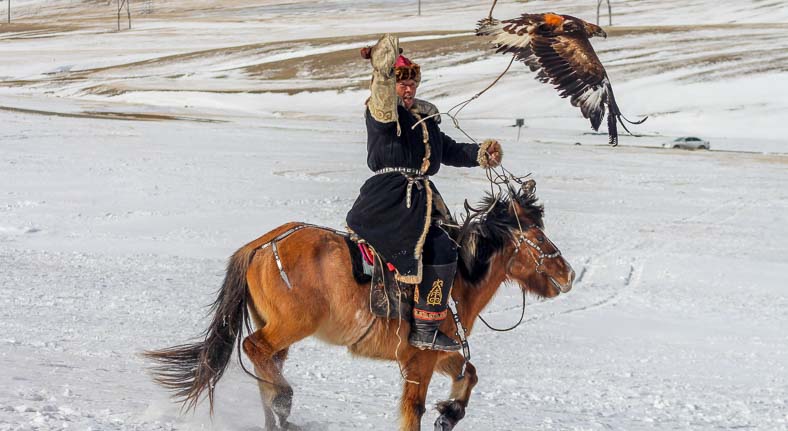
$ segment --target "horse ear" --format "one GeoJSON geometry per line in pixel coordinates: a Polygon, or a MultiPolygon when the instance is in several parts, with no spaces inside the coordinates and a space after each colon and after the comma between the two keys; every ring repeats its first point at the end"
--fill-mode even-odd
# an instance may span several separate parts
{"type": "Polygon", "coordinates": [[[521,187],[525,197],[533,197],[535,193],[535,188],[536,184],[534,179],[530,179],[523,183],[521,187]]]}

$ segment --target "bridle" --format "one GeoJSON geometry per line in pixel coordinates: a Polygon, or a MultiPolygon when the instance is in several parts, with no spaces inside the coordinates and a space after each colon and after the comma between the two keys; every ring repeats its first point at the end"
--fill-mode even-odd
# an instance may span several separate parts
{"type": "MultiPolygon", "coordinates": [[[[535,271],[539,274],[545,275],[555,282],[543,269],[545,260],[561,257],[561,252],[549,238],[545,235],[540,226],[535,223],[528,225],[524,230],[521,223],[517,206],[513,197],[510,202],[514,217],[517,222],[517,230],[512,232],[514,249],[506,265],[506,277],[510,277],[511,269],[515,259],[523,248],[527,248],[529,255],[535,264],[535,271]],[[541,246],[528,238],[524,233],[533,228],[538,229],[542,236],[556,251],[552,253],[545,253],[541,246]]],[[[485,217],[493,208],[499,200],[503,186],[508,186],[510,191],[514,196],[514,190],[511,185],[512,182],[517,183],[527,194],[532,194],[536,183],[531,180],[525,181],[531,174],[521,177],[516,176],[501,165],[496,168],[486,168],[486,175],[491,187],[491,194],[495,199],[486,210],[476,210],[465,202],[465,208],[468,215],[460,231],[462,235],[467,229],[473,219],[477,217],[485,217]],[[496,186],[499,193],[495,193],[496,186]],[[472,210],[476,213],[471,215],[472,210]]],[[[518,327],[524,320],[526,301],[526,293],[524,289],[520,289],[522,293],[522,306],[520,320],[510,327],[504,329],[492,327],[481,315],[478,316],[482,323],[490,329],[497,332],[503,332],[510,331],[518,327]]],[[[560,286],[558,290],[562,292],[560,286]]]]}
{"type": "Polygon", "coordinates": [[[536,272],[540,274],[547,274],[543,270],[543,264],[545,259],[553,259],[561,256],[560,250],[547,237],[539,226],[535,225],[531,225],[526,227],[525,231],[519,228],[516,237],[514,251],[507,264],[507,275],[509,274],[515,258],[519,253],[524,243],[529,246],[528,251],[530,256],[536,265],[535,268],[536,272]],[[539,245],[528,238],[524,232],[534,228],[538,229],[545,239],[556,251],[552,253],[545,253],[539,245]]]}
{"type": "Polygon", "coordinates": [[[511,266],[513,265],[514,259],[519,253],[524,243],[530,247],[529,251],[529,255],[533,260],[536,265],[535,269],[537,273],[545,275],[545,272],[542,270],[544,259],[553,259],[561,256],[561,253],[557,246],[545,235],[541,227],[534,223],[528,226],[523,230],[517,209],[513,198],[510,203],[517,223],[518,229],[515,241],[515,249],[507,264],[506,271],[507,276],[510,275],[511,266]],[[545,239],[556,251],[552,253],[546,254],[541,247],[526,236],[525,232],[535,228],[539,230],[541,237],[545,239]],[[533,254],[535,250],[538,255],[533,254]]]}

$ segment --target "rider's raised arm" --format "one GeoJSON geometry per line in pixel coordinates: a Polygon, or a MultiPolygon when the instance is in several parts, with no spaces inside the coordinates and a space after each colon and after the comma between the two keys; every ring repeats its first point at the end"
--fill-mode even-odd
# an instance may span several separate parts
{"type": "Polygon", "coordinates": [[[372,81],[370,87],[371,93],[367,103],[368,111],[372,121],[367,121],[374,127],[386,129],[396,127],[397,121],[397,105],[396,80],[393,67],[399,52],[399,42],[397,37],[386,33],[371,50],[370,58],[373,68],[372,81]]]}

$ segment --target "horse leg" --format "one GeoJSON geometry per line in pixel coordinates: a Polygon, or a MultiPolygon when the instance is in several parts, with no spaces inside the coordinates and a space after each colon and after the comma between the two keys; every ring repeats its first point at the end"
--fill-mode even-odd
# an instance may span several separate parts
{"type": "Polygon", "coordinates": [[[452,377],[453,381],[449,400],[439,402],[436,407],[440,414],[435,423],[435,431],[448,431],[453,429],[456,425],[465,415],[465,411],[468,404],[472,389],[477,384],[478,379],[475,367],[470,363],[467,364],[464,377],[460,379],[457,378],[461,371],[465,360],[461,354],[455,353],[440,360],[436,365],[436,370],[441,373],[452,377]]]}
{"type": "Polygon", "coordinates": [[[403,372],[407,379],[404,383],[400,407],[401,413],[401,420],[400,431],[420,431],[421,427],[421,420],[426,410],[425,404],[427,392],[434,369],[438,354],[437,352],[429,351],[416,351],[413,355],[404,361],[403,372]]]}
{"type": "Polygon", "coordinates": [[[275,331],[270,325],[266,325],[246,338],[243,343],[244,351],[254,364],[256,373],[262,381],[257,381],[262,401],[267,431],[282,430],[293,430],[298,428],[287,421],[291,410],[293,394],[292,388],[282,374],[284,363],[288,353],[288,346],[282,347],[285,342],[286,338],[281,336],[283,331],[275,331]]]}
{"type": "MultiPolygon", "coordinates": [[[[262,402],[265,419],[266,424],[272,424],[267,429],[274,429],[278,417],[282,423],[282,416],[285,422],[289,415],[292,404],[292,388],[283,376],[283,366],[287,356],[289,349],[284,349],[273,355],[272,359],[279,372],[271,374],[270,368],[262,368],[256,365],[254,366],[256,376],[266,381],[258,381],[258,388],[262,402]],[[276,382],[276,385],[269,382],[276,382]]],[[[288,425],[293,429],[293,424],[288,425]]]]}

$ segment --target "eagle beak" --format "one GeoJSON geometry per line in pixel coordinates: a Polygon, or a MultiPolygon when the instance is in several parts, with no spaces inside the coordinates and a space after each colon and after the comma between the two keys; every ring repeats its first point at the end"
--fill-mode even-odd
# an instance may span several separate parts
{"type": "Polygon", "coordinates": [[[607,34],[604,30],[600,28],[596,35],[598,36],[602,36],[605,40],[607,38],[607,34]]]}

